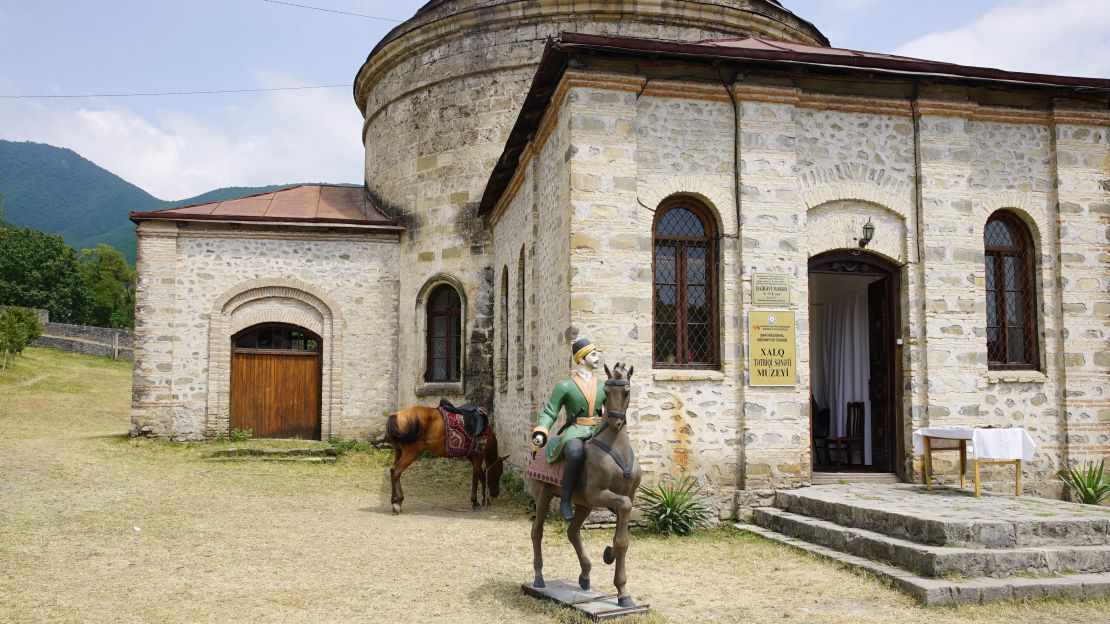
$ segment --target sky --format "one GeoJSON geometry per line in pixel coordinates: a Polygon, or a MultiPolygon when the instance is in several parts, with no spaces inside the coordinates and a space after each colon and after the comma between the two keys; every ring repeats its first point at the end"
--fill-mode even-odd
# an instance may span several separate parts
{"type": "MultiPolygon", "coordinates": [[[[0,0],[0,139],[46,143],[69,148],[162,199],[183,199],[218,187],[307,182],[362,182],[364,150],[361,141],[361,117],[352,98],[353,77],[372,48],[393,26],[413,15],[423,0],[0,0]],[[326,88],[211,94],[122,97],[103,97],[118,94],[315,87],[335,84],[326,88]],[[26,97],[22,96],[70,96],[92,94],[100,97],[26,97]],[[317,7],[328,11],[300,8],[289,3],[317,7]]],[[[1110,78],[1110,0],[781,0],[784,6],[821,29],[834,46],[1019,71],[1110,78]]]]}

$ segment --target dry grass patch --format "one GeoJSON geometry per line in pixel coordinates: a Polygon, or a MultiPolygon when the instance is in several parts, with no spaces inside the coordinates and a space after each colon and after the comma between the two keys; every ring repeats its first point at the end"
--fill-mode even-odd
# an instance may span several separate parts
{"type": "MultiPolygon", "coordinates": [[[[469,511],[469,465],[451,460],[423,458],[405,473],[406,512],[398,517],[389,513],[388,452],[351,452],[334,464],[210,462],[203,458],[218,445],[129,439],[130,364],[32,348],[0,381],[0,584],[0,621],[5,622],[560,622],[584,622],[571,611],[521,595],[518,584],[532,578],[527,501],[523,495],[500,498],[485,512],[469,511]]],[[[651,603],[654,612],[625,622],[834,622],[880,624],[992,622],[1105,622],[1108,602],[1051,600],[929,610],[875,579],[737,532],[720,529],[680,540],[635,533],[629,555],[629,588],[637,601],[651,603]]],[[[545,545],[547,578],[576,578],[578,564],[557,523],[549,523],[545,545]]],[[[612,569],[599,561],[610,531],[589,531],[584,539],[595,562],[592,581],[602,591],[611,588],[612,569]]]]}

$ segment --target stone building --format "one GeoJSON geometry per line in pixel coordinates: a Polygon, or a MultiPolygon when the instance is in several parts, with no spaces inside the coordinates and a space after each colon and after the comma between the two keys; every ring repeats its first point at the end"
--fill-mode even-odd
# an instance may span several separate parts
{"type": "MultiPolygon", "coordinates": [[[[811,484],[834,459],[814,433],[830,438],[848,427],[847,403],[862,403],[862,440],[849,459],[905,481],[918,476],[909,433],[920,425],[1022,425],[1039,444],[1036,459],[1025,466],[1027,491],[1058,495],[1050,476],[1065,462],[1110,455],[1109,349],[1110,81],[1003,72],[831,48],[819,31],[772,0],[714,0],[698,3],[433,0],[379,43],[356,76],[353,95],[365,119],[366,187],[325,217],[315,207],[333,190],[305,187],[269,203],[137,214],[140,276],[133,425],[136,433],[184,437],[216,436],[234,427],[235,400],[259,403],[255,382],[235,382],[235,357],[266,359],[277,340],[319,358],[319,437],[379,436],[387,413],[407,404],[469,399],[492,407],[498,432],[519,469],[528,450],[526,435],[553,384],[569,372],[568,344],[580,335],[598,340],[609,359],[635,365],[630,424],[648,480],[686,472],[702,478],[726,515],[780,488],[811,484]],[[764,359],[750,348],[754,334],[781,330],[786,351],[764,359]]],[[[254,379],[281,379],[255,363],[254,379]]]]}

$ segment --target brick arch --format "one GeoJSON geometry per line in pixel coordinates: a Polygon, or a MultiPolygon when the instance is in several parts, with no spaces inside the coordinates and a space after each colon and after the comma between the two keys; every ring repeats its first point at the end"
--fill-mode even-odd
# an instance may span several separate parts
{"type": "Polygon", "coordinates": [[[905,217],[885,205],[858,199],[838,199],[816,205],[807,211],[806,232],[808,252],[810,257],[833,250],[859,250],[858,238],[862,233],[863,225],[870,219],[876,230],[875,237],[866,249],[899,265],[907,263],[910,247],[905,217]]]}
{"type": "MultiPolygon", "coordinates": [[[[705,205],[715,216],[721,232],[735,232],[735,211],[729,208],[733,205],[732,193],[728,186],[722,186],[720,179],[689,175],[667,178],[650,185],[640,196],[639,200],[653,211],[666,200],[674,196],[689,196],[695,198],[705,205]]],[[[648,214],[644,217],[650,225],[652,215],[648,214]]]]}
{"type": "Polygon", "coordinates": [[[912,202],[905,193],[897,194],[887,187],[873,183],[850,180],[845,180],[834,183],[826,183],[809,186],[801,191],[802,200],[807,210],[812,210],[816,207],[836,201],[855,200],[880,206],[899,215],[903,221],[910,221],[914,212],[912,202]]]}
{"type": "Polygon", "coordinates": [[[341,417],[342,376],[337,367],[342,360],[336,351],[342,340],[344,325],[337,302],[318,286],[288,278],[246,280],[229,289],[216,299],[209,317],[208,378],[206,422],[206,434],[210,437],[228,430],[230,417],[231,339],[234,334],[248,327],[262,323],[282,323],[300,326],[320,335],[322,343],[321,399],[321,437],[326,440],[337,432],[341,417]]]}
{"type": "Polygon", "coordinates": [[[976,213],[978,230],[981,237],[989,217],[999,211],[1006,211],[1016,216],[1028,227],[1034,243],[1034,253],[1039,254],[1043,248],[1042,241],[1042,232],[1046,230],[1044,203],[1047,199],[1041,193],[1042,201],[1038,204],[1036,194],[1016,191],[1005,191],[988,195],[978,204],[979,209],[976,213]]]}

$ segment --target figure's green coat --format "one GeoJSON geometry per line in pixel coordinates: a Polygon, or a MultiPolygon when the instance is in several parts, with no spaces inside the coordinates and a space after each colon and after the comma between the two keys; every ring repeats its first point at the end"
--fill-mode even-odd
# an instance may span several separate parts
{"type": "MultiPolygon", "coordinates": [[[[550,433],[545,452],[548,462],[553,464],[563,459],[563,448],[567,440],[575,438],[586,438],[596,430],[597,425],[587,426],[572,424],[560,435],[555,435],[556,429],[555,425],[561,408],[565,411],[567,418],[571,418],[581,409],[588,409],[588,403],[583,393],[573,380],[564,380],[556,385],[550,399],[544,408],[538,420],[538,425],[547,429],[550,433]]],[[[596,391],[597,395],[594,404],[595,409],[603,406],[605,400],[604,385],[599,378],[596,391]]],[[[583,417],[589,417],[594,415],[583,412],[583,417]]]]}

